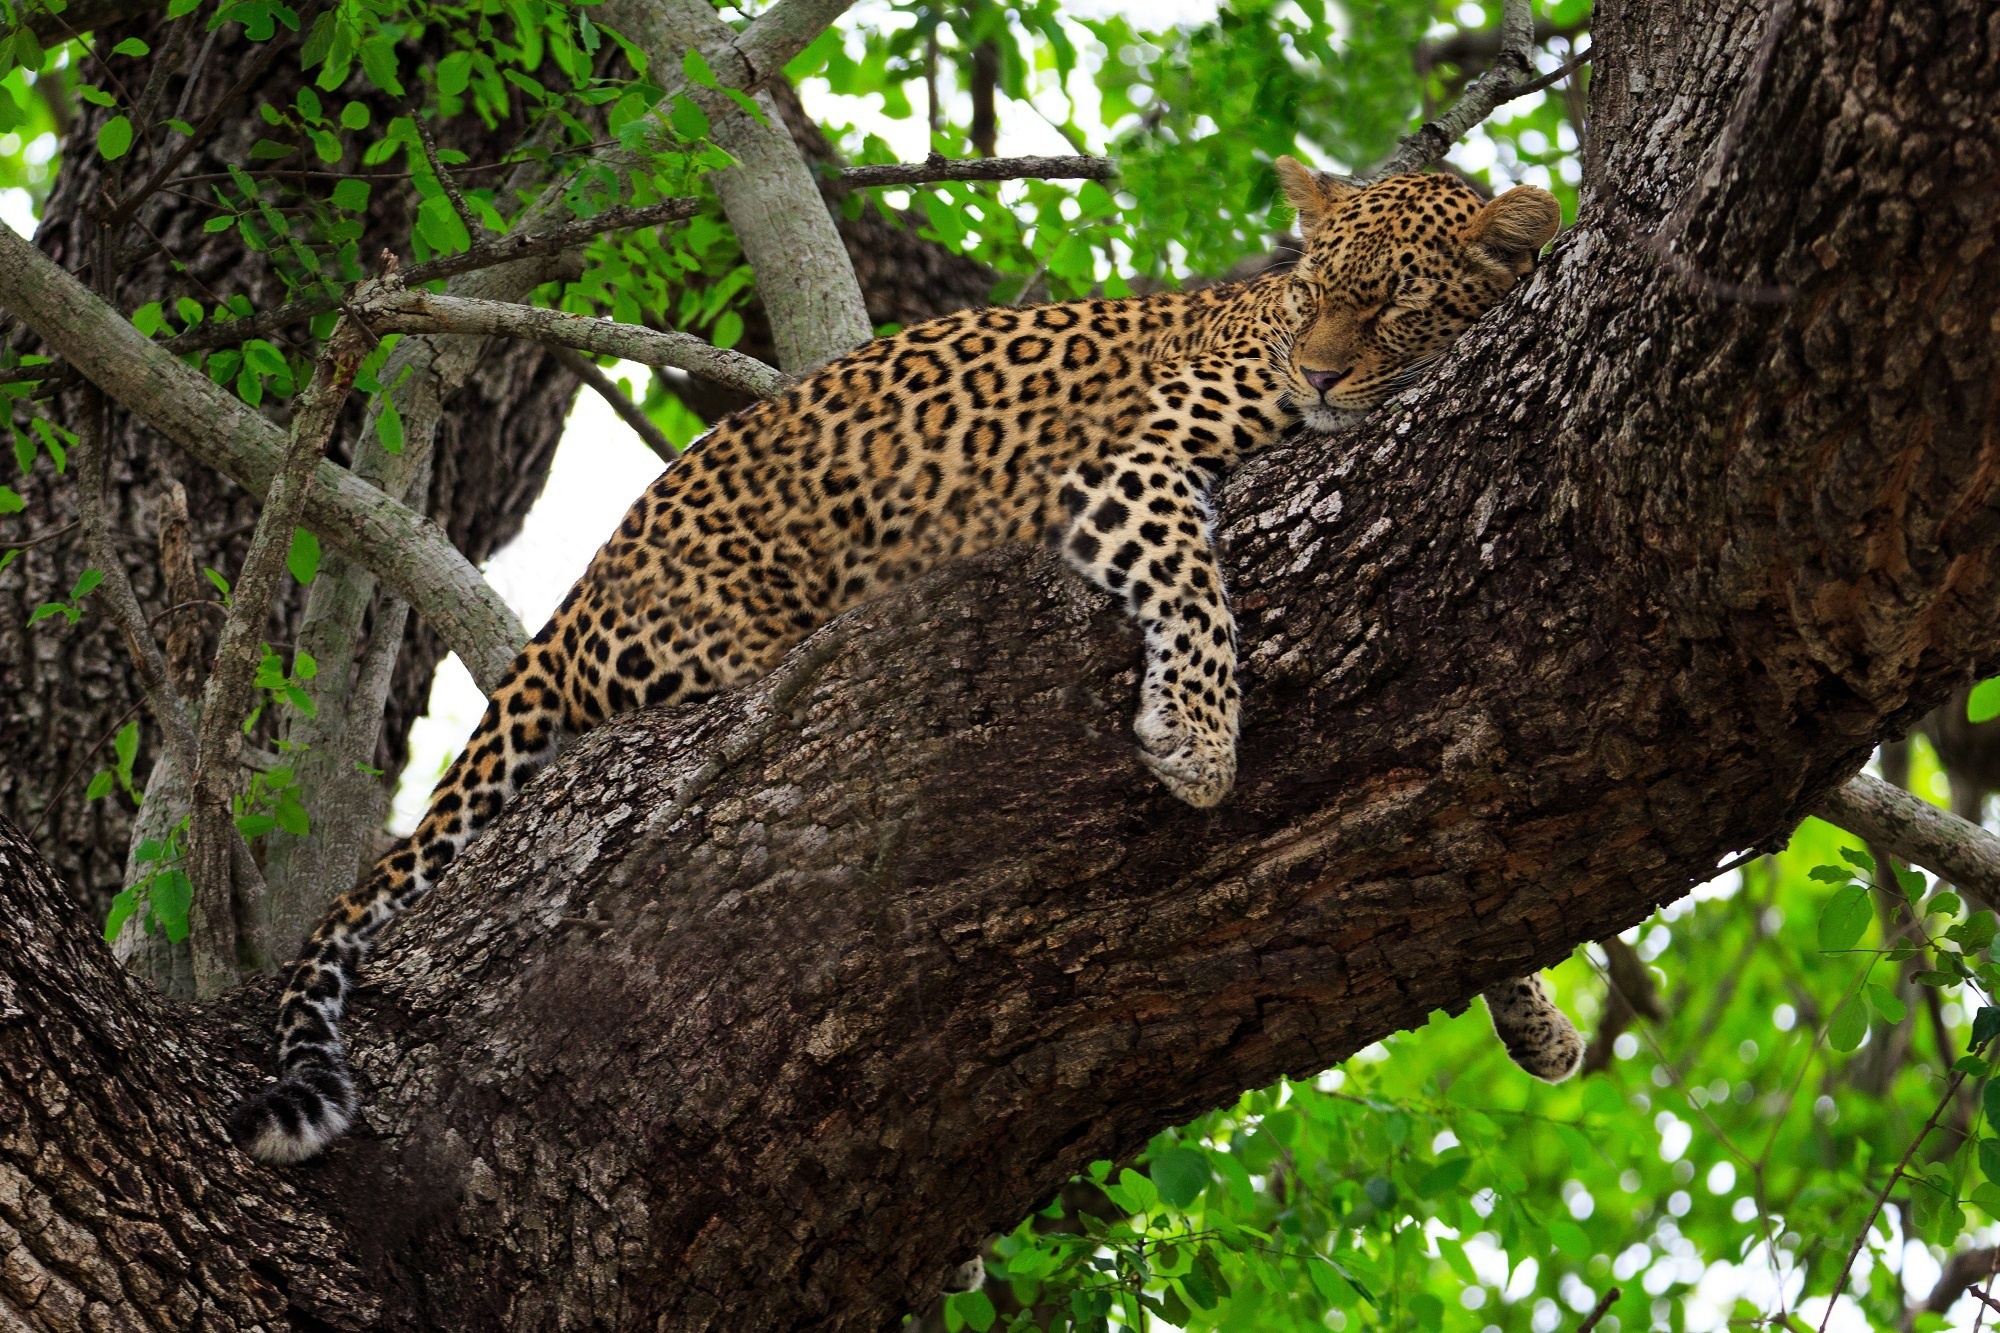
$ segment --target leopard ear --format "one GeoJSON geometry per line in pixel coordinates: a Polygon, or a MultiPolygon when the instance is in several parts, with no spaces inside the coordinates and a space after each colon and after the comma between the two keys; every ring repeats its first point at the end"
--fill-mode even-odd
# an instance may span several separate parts
{"type": "Polygon", "coordinates": [[[1314,171],[1293,157],[1286,155],[1275,159],[1274,167],[1288,202],[1297,212],[1301,234],[1309,240],[1342,202],[1358,192],[1355,187],[1331,175],[1314,171]]]}
{"type": "Polygon", "coordinates": [[[1552,193],[1533,186],[1516,186],[1484,205],[1472,220],[1465,235],[1466,243],[1488,259],[1520,277],[1532,270],[1536,254],[1556,235],[1560,222],[1560,208],[1552,193]]]}

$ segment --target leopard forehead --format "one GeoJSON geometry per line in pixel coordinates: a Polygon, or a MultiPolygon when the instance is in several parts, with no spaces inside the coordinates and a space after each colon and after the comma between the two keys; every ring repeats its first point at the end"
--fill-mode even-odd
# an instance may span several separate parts
{"type": "Polygon", "coordinates": [[[1440,173],[1396,177],[1355,193],[1335,208],[1306,244],[1294,274],[1329,293],[1359,302],[1385,299],[1391,286],[1417,279],[1447,284],[1468,279],[1462,261],[1465,232],[1485,202],[1477,192],[1455,177],[1440,173]]]}

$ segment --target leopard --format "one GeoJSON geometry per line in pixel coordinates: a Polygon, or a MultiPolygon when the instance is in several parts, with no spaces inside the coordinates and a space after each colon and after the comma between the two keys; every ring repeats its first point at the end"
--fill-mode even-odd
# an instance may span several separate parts
{"type": "MultiPolygon", "coordinates": [[[[417,828],[395,842],[310,934],[281,994],[275,1046],[278,1079],[252,1094],[230,1119],[232,1138],[259,1161],[286,1165],[315,1157],[350,1128],[361,1106],[339,1025],[381,930],[424,896],[569,738],[632,710],[684,703],[754,682],[824,623],[947,562],[1004,545],[1048,542],[1082,578],[1112,596],[1143,631],[1135,757],[1175,798],[1203,810],[1222,802],[1234,784],[1241,698],[1234,624],[1211,532],[1215,484],[1242,459],[1302,432],[1330,432],[1415,385],[1460,335],[1526,278],[1560,223],[1551,193],[1523,184],[1489,198],[1448,172],[1417,172],[1363,186],[1283,156],[1273,166],[1302,238],[1293,264],[1244,281],[1127,296],[961,310],[884,335],[715,424],[642,493],[553,614],[504,672],[471,738],[437,783],[417,828]]],[[[1516,1063],[1552,1081],[1572,1072],[1583,1049],[1574,1029],[1533,976],[1485,991],[1489,1014],[1516,1063]]]]}

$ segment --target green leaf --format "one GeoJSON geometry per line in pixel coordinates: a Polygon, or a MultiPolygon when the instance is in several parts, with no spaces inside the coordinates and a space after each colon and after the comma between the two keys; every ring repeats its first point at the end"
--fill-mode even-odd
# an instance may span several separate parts
{"type": "Polygon", "coordinates": [[[77,578],[69,594],[69,601],[76,602],[88,596],[104,579],[104,572],[94,569],[86,569],[77,578]]]}
{"type": "Polygon", "coordinates": [[[188,932],[188,911],[192,898],[192,887],[188,875],[177,869],[168,869],[158,873],[148,886],[147,895],[153,917],[158,920],[170,941],[176,943],[186,939],[188,932]]]}
{"type": "Polygon", "coordinates": [[[1866,930],[1873,916],[1868,890],[1864,886],[1851,884],[1834,893],[1822,910],[1818,928],[1818,942],[1821,951],[1836,952],[1853,948],[1866,930]]]}
{"type": "Polygon", "coordinates": [[[1913,980],[1919,984],[1932,987],[1955,986],[1961,978],[1952,973],[1934,970],[1921,970],[1913,974],[1913,980]]]}
{"type": "Polygon", "coordinates": [[[306,837],[311,827],[307,814],[291,791],[287,790],[276,807],[275,814],[278,825],[286,832],[296,837],[306,837]]]}
{"type": "Polygon", "coordinates": [[[1990,1180],[2000,1183],[2000,1139],[1988,1137],[1978,1141],[1978,1158],[1982,1173],[1990,1180]]]}
{"type": "Polygon", "coordinates": [[[947,1303],[952,1314],[977,1333],[984,1333],[991,1328],[997,1316],[995,1308],[982,1290],[952,1294],[947,1303]]]}
{"type": "Polygon", "coordinates": [[[125,786],[130,787],[137,751],[139,735],[139,723],[135,720],[125,724],[114,737],[113,746],[116,763],[116,775],[125,786]]]}
{"type": "Polygon", "coordinates": [[[96,144],[100,156],[107,160],[115,160],[124,156],[131,146],[133,135],[131,123],[127,117],[121,114],[111,118],[98,128],[96,144]]]}
{"type": "Polygon", "coordinates": [[[400,455],[404,446],[404,433],[399,411],[393,400],[386,393],[380,396],[381,409],[376,421],[376,427],[378,438],[385,450],[393,455],[400,455]]]}
{"type": "Polygon", "coordinates": [[[1418,1325],[1429,1333],[1439,1333],[1443,1324],[1444,1305],[1440,1298],[1428,1292],[1419,1292],[1409,1297],[1407,1304],[1418,1325]]]}
{"type": "Polygon", "coordinates": [[[136,883],[118,893],[112,901],[104,929],[104,937],[107,943],[115,943],[124,923],[137,911],[140,895],[140,886],[136,883]]]}
{"type": "Polygon", "coordinates": [[[203,571],[204,575],[208,580],[220,593],[225,603],[229,601],[231,594],[230,584],[224,576],[214,569],[205,567],[203,571]]]}
{"type": "Polygon", "coordinates": [[[85,797],[86,802],[94,802],[109,794],[115,785],[115,778],[111,770],[100,770],[92,779],[86,790],[85,797]]]}
{"type": "Polygon", "coordinates": [[[1871,983],[1865,988],[1871,1007],[1889,1024],[1900,1024],[1904,1019],[1908,1010],[1905,1002],[1880,983],[1871,983]]]}
{"type": "Polygon", "coordinates": [[[1148,1165],[1148,1172],[1161,1200],[1173,1208],[1183,1209],[1195,1203],[1211,1179],[1207,1156],[1199,1151],[1182,1147],[1175,1147],[1153,1156],[1148,1165]]]}
{"type": "Polygon", "coordinates": [[[1454,1152],[1442,1158],[1416,1181],[1415,1190],[1424,1197],[1433,1198],[1449,1193],[1457,1188],[1469,1171],[1472,1164],[1471,1156],[1462,1152],[1454,1152]]]}
{"type": "Polygon", "coordinates": [[[691,140],[705,139],[711,128],[709,118],[701,108],[683,94],[676,94],[671,104],[669,123],[683,138],[691,140]]]}
{"type": "Polygon", "coordinates": [[[1986,722],[2000,715],[2000,676],[1979,682],[1970,692],[1967,702],[1967,721],[1974,723],[1986,722]]]}
{"type": "Polygon", "coordinates": [[[471,247],[471,237],[464,223],[457,214],[448,198],[440,193],[424,200],[419,208],[416,221],[417,230],[434,250],[446,253],[456,253],[471,247]]]}
{"type": "Polygon", "coordinates": [[[332,201],[335,206],[350,212],[366,212],[372,188],[367,181],[349,178],[337,182],[332,193],[332,201]]]}
{"type": "Polygon", "coordinates": [[[1974,1049],[1982,1048],[2000,1034],[2000,1007],[1986,1005],[1979,1008],[1974,1017],[1971,1034],[1971,1043],[1974,1049]]]}
{"type": "Polygon", "coordinates": [[[225,214],[210,219],[204,224],[203,231],[207,234],[216,234],[228,230],[235,225],[236,219],[234,215],[225,214]]]}
{"type": "Polygon", "coordinates": [[[437,90],[442,94],[454,96],[464,92],[470,81],[472,58],[469,51],[460,50],[447,55],[437,64],[436,75],[437,90]]]}
{"type": "Polygon", "coordinates": [[[1968,952],[1976,952],[1989,946],[1995,938],[1996,922],[1992,913],[1984,911],[1974,911],[1963,920],[1945,932],[1945,937],[1958,943],[1968,952]]]}
{"type": "MultiPolygon", "coordinates": [[[[398,65],[394,41],[386,35],[378,34],[361,42],[359,53],[364,72],[375,86],[395,97],[404,97],[404,89],[398,78],[398,65]]],[[[336,38],[336,49],[339,44],[336,38]]]]}
{"type": "Polygon", "coordinates": [[[175,308],[184,326],[190,328],[200,324],[205,319],[205,311],[201,303],[188,297],[184,296],[177,299],[175,308]]]}
{"type": "Polygon", "coordinates": [[[1823,865],[1810,869],[1807,873],[1809,879],[1830,884],[1841,884],[1850,881],[1853,877],[1851,870],[1839,866],[1823,865]]]}
{"type": "Polygon", "coordinates": [[[25,499],[10,487],[0,486],[0,514],[6,514],[22,512],[26,506],[25,499]]]}
{"type": "Polygon", "coordinates": [[[302,586],[311,584],[316,574],[321,560],[321,547],[316,535],[304,528],[295,528],[287,558],[287,567],[296,581],[302,586]]]}
{"type": "Polygon", "coordinates": [[[1836,1013],[1828,1029],[1828,1043],[1834,1050],[1844,1053],[1858,1049],[1868,1031],[1869,1007],[1860,996],[1854,996],[1844,1003],[1836,1013]]]}
{"type": "Polygon", "coordinates": [[[1547,1228],[1548,1234],[1556,1249],[1570,1259],[1581,1261],[1590,1258],[1593,1248],[1585,1232],[1572,1221],[1558,1219],[1549,1223],[1547,1228]]]}
{"type": "Polygon", "coordinates": [[[1129,1214],[1149,1213],[1159,1202],[1158,1192],[1151,1181],[1130,1168],[1121,1169],[1117,1182],[1104,1185],[1105,1191],[1119,1207],[1129,1214]]]}
{"type": "Polygon", "coordinates": [[[367,129],[371,121],[371,110],[366,103],[358,100],[347,102],[340,115],[340,125],[347,130],[356,132],[367,129]]]}
{"type": "Polygon", "coordinates": [[[683,72],[689,81],[700,86],[713,89],[719,87],[717,79],[701,52],[691,47],[685,53],[682,64],[683,72]]]}
{"type": "Polygon", "coordinates": [[[310,681],[316,678],[318,671],[317,662],[313,655],[303,649],[297,649],[293,665],[293,674],[297,680],[310,681]]]}

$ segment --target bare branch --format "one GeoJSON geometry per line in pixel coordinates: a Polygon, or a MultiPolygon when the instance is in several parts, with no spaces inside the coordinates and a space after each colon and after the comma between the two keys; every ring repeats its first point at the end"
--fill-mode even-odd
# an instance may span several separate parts
{"type": "Polygon", "coordinates": [[[1928,869],[1973,897],[1990,910],[2000,910],[2000,838],[1885,781],[1859,774],[1826,800],[1819,813],[1824,818],[1868,842],[1928,869]]]}
{"type": "Polygon", "coordinates": [[[839,171],[837,179],[841,186],[860,188],[919,184],[943,181],[992,181],[1028,178],[1114,180],[1119,169],[1115,159],[1087,156],[994,158],[990,159],[950,159],[934,151],[923,163],[850,167],[839,171]]]}
{"type": "MultiPolygon", "coordinates": [[[[201,461],[256,492],[264,490],[277,470],[286,438],[276,426],[146,337],[33,245],[8,228],[0,227],[0,303],[101,388],[201,461]]],[[[304,526],[377,573],[419,611],[461,657],[483,688],[491,689],[527,637],[517,618],[436,525],[332,463],[321,462],[305,502],[304,526]]]]}
{"type": "Polygon", "coordinates": [[[395,293],[355,306],[375,330],[428,334],[470,334],[518,338],[687,371],[761,398],[775,396],[796,380],[750,356],[722,349],[693,336],[512,303],[439,295],[420,290],[395,293]]]}
{"type": "Polygon", "coordinates": [[[476,243],[487,231],[470,208],[456,182],[442,164],[432,133],[423,120],[419,106],[412,104],[409,108],[409,118],[418,135],[425,159],[471,239],[476,243]]]}
{"type": "Polygon", "coordinates": [[[609,407],[666,463],[672,463],[682,451],[668,439],[637,404],[593,362],[571,349],[565,347],[556,349],[553,354],[606,402],[609,407]]]}
{"type": "MultiPolygon", "coordinates": [[[[197,996],[206,999],[238,981],[236,937],[238,916],[251,928],[261,920],[262,875],[234,847],[241,840],[229,811],[243,739],[241,723],[250,710],[265,628],[293,533],[303,514],[307,492],[370,342],[351,318],[343,317],[329,338],[312,378],[297,400],[284,458],[271,482],[238,579],[204,695],[194,782],[190,869],[195,893],[190,912],[190,940],[197,996]]],[[[269,959],[269,947],[257,947],[257,956],[269,959]]]]}
{"type": "Polygon", "coordinates": [[[1388,158],[1369,171],[1354,178],[1357,184],[1365,185],[1421,169],[1443,156],[1464,134],[1506,102],[1519,95],[1533,75],[1532,54],[1534,34],[1531,0],[1504,0],[1499,45],[1491,65],[1469,85],[1456,103],[1437,119],[1428,122],[1405,138],[1388,158]]]}
{"type": "MultiPolygon", "coordinates": [[[[579,219],[538,232],[523,232],[476,244],[467,251],[410,266],[402,272],[405,286],[415,287],[428,282],[568,249],[609,231],[662,224],[692,217],[703,208],[702,200],[675,198],[644,206],[611,208],[589,219],[579,219]]],[[[176,355],[240,342],[336,308],[345,297],[345,289],[302,297],[245,320],[221,322],[196,328],[159,344],[176,355]]],[[[17,371],[0,373],[0,380],[35,378],[32,374],[17,371]]]]}

